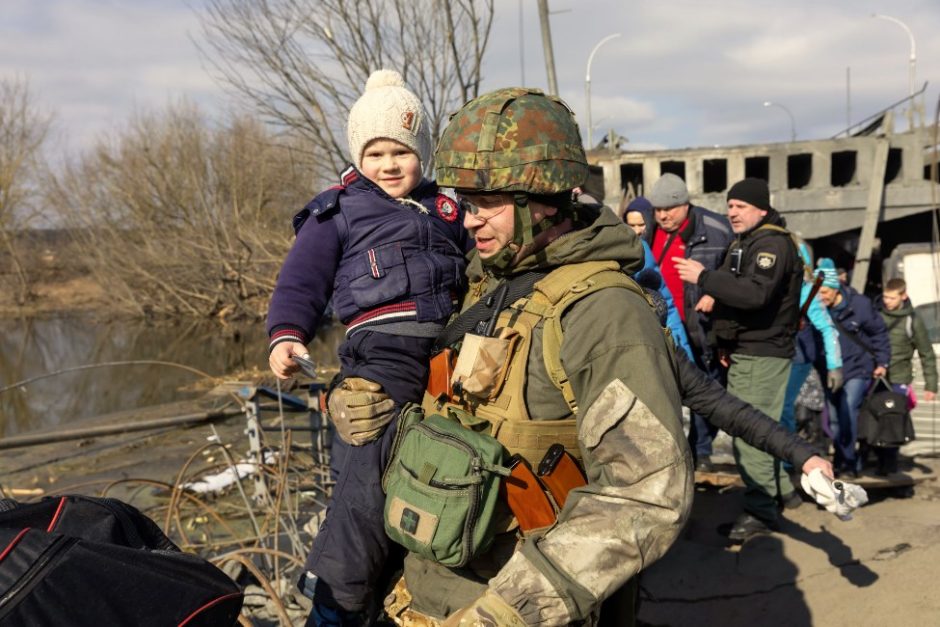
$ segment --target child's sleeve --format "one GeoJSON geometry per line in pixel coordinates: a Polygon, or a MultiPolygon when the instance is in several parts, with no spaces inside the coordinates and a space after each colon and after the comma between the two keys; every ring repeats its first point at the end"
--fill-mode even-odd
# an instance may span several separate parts
{"type": "Polygon", "coordinates": [[[332,295],[334,278],[341,256],[341,248],[336,224],[330,216],[320,218],[310,217],[300,229],[297,237],[280,270],[268,311],[267,328],[271,341],[270,348],[283,341],[297,341],[306,344],[313,338],[332,295]]]}

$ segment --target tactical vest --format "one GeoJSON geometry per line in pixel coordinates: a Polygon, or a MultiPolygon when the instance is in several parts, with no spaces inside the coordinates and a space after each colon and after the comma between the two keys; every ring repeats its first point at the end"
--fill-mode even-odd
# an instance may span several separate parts
{"type": "MultiPolygon", "coordinates": [[[[427,394],[422,405],[425,412],[447,414],[448,404],[470,411],[474,419],[488,424],[491,434],[512,454],[520,454],[533,466],[537,465],[550,445],[562,443],[568,452],[580,460],[581,451],[578,441],[576,414],[580,410],[561,359],[562,329],[561,321],[564,314],[571,306],[587,296],[603,289],[616,288],[626,289],[638,294],[652,307],[652,302],[639,285],[621,271],[620,265],[614,261],[571,264],[556,269],[536,283],[530,295],[519,299],[504,309],[498,317],[497,330],[501,336],[511,336],[511,351],[503,368],[499,385],[487,399],[465,398],[463,404],[438,402],[427,394]],[[542,324],[542,359],[549,378],[564,398],[573,417],[557,420],[534,420],[528,410],[524,397],[529,363],[531,352],[534,330],[542,324]]],[[[395,624],[401,627],[439,627],[440,621],[413,609],[411,587],[417,591],[436,584],[432,578],[420,578],[407,584],[402,578],[385,601],[385,610],[395,624]]],[[[471,304],[481,297],[486,286],[485,280],[470,286],[471,304]]],[[[501,521],[505,529],[512,530],[512,518],[501,521]]],[[[672,345],[668,330],[664,328],[670,348],[672,345]]],[[[479,427],[479,423],[464,425],[472,428],[479,427]]]]}
{"type": "MultiPolygon", "coordinates": [[[[565,265],[553,271],[536,283],[531,294],[516,301],[503,310],[498,317],[497,331],[511,342],[509,356],[501,369],[499,383],[487,399],[466,396],[463,405],[451,404],[469,411],[474,417],[489,424],[489,432],[512,454],[520,454],[533,466],[537,465],[550,445],[561,442],[572,455],[580,459],[581,453],[577,436],[577,422],[575,417],[557,420],[534,420],[526,405],[525,392],[534,330],[542,323],[542,357],[546,372],[553,384],[561,393],[572,415],[578,414],[578,404],[561,360],[562,328],[561,321],[565,312],[578,301],[602,289],[613,288],[627,289],[642,296],[651,305],[650,299],[636,283],[622,272],[616,261],[600,261],[565,265]]],[[[426,413],[446,413],[447,406],[426,395],[422,406],[426,413]]],[[[480,283],[471,286],[471,294],[482,292],[480,283]]]]}

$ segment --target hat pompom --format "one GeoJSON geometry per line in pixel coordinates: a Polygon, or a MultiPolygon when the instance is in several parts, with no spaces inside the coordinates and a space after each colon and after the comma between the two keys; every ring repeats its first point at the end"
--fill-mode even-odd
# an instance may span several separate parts
{"type": "Polygon", "coordinates": [[[377,89],[384,87],[404,87],[405,84],[403,78],[399,72],[392,70],[382,69],[374,72],[369,76],[365,87],[366,91],[377,89]]]}

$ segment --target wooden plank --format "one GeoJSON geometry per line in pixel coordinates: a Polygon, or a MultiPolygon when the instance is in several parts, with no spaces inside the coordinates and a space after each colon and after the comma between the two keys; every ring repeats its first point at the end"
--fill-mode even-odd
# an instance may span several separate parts
{"type": "Polygon", "coordinates": [[[5,494],[11,497],[30,497],[43,496],[46,492],[41,488],[24,488],[4,487],[0,489],[0,494],[5,494]]]}
{"type": "MultiPolygon", "coordinates": [[[[870,472],[864,472],[857,478],[846,476],[840,477],[841,480],[858,485],[866,489],[886,489],[896,487],[912,486],[929,481],[935,480],[936,476],[920,472],[916,470],[894,473],[885,476],[879,476],[870,472]]],[[[713,472],[695,471],[695,483],[709,485],[716,487],[745,487],[739,475],[733,470],[717,470],[713,472]]],[[[795,476],[794,485],[799,489],[799,477],[795,476]]]]}
{"type": "Polygon", "coordinates": [[[896,487],[912,486],[937,479],[935,475],[927,474],[915,470],[907,472],[902,472],[892,473],[886,476],[879,476],[873,473],[867,472],[863,472],[858,478],[842,477],[846,481],[859,485],[867,490],[872,489],[884,489],[896,487]]]}
{"type": "Polygon", "coordinates": [[[745,487],[740,475],[735,471],[726,472],[717,470],[713,472],[695,471],[695,483],[709,485],[717,487],[726,487],[730,486],[745,487]]]}

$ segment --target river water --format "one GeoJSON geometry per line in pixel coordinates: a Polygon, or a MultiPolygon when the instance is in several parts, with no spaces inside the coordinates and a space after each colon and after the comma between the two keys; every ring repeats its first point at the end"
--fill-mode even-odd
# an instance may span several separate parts
{"type": "MultiPolygon", "coordinates": [[[[204,377],[182,369],[165,365],[137,364],[108,365],[62,373],[9,389],[3,389],[20,381],[76,367],[140,360],[164,361],[184,365],[217,377],[252,369],[269,374],[267,363],[267,341],[263,323],[221,326],[215,323],[183,321],[149,324],[143,321],[99,321],[93,317],[0,319],[0,437],[51,427],[115,411],[190,398],[204,392],[197,384],[204,377]]],[[[324,327],[310,346],[312,358],[329,369],[336,366],[336,350],[343,337],[344,326],[335,324],[324,327]]]]}

